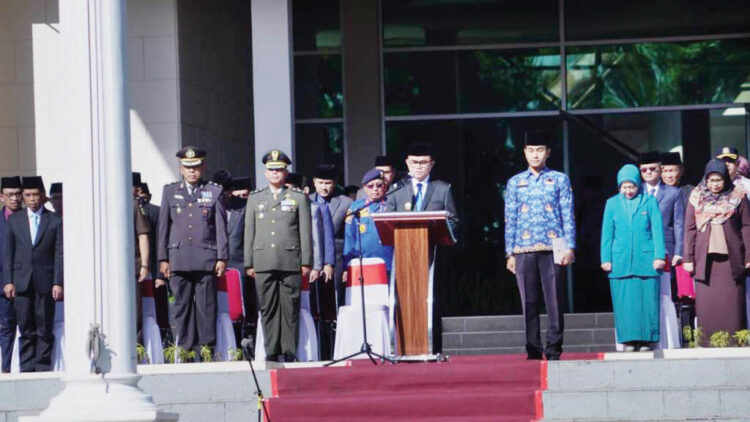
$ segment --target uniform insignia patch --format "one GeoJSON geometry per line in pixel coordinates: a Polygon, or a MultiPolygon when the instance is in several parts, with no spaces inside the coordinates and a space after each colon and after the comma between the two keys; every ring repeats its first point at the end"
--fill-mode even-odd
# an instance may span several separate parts
{"type": "Polygon", "coordinates": [[[519,187],[524,187],[528,185],[528,181],[525,179],[523,179],[519,181],[518,184],[519,187]]]}
{"type": "Polygon", "coordinates": [[[545,184],[548,185],[554,185],[555,183],[554,179],[550,178],[548,178],[545,180],[545,184]]]}
{"type": "Polygon", "coordinates": [[[201,191],[201,197],[204,199],[209,199],[209,201],[212,197],[212,192],[210,191],[201,191]]]}
{"type": "Polygon", "coordinates": [[[406,202],[408,203],[404,203],[404,209],[407,211],[411,211],[412,207],[412,206],[411,202],[406,202]]]}
{"type": "Polygon", "coordinates": [[[264,214],[262,212],[257,214],[258,219],[262,219],[264,218],[264,214]]]}
{"type": "Polygon", "coordinates": [[[184,200],[184,197],[182,195],[176,194],[175,193],[174,198],[177,199],[184,200]]]}
{"type": "Polygon", "coordinates": [[[207,217],[209,214],[209,210],[207,209],[203,209],[202,211],[202,215],[205,217],[207,217]]]}
{"type": "Polygon", "coordinates": [[[367,228],[366,224],[361,224],[360,223],[359,228],[360,233],[365,233],[367,228]]]}

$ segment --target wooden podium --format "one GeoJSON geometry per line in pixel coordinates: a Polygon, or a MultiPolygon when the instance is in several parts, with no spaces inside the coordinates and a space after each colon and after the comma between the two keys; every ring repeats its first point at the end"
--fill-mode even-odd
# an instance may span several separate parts
{"type": "Polygon", "coordinates": [[[393,212],[371,214],[383,245],[394,245],[395,273],[397,298],[395,312],[396,340],[396,354],[403,356],[421,355],[431,353],[432,345],[431,320],[432,286],[430,274],[430,266],[435,244],[452,245],[455,241],[448,222],[448,211],[428,211],[426,212],[393,212]]]}

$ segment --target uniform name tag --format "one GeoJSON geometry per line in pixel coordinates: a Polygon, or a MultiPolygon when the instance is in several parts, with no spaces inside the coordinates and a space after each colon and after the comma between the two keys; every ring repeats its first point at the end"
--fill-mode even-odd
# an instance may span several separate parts
{"type": "Polygon", "coordinates": [[[174,196],[175,199],[179,199],[184,200],[184,197],[182,195],[176,194],[174,196]]]}

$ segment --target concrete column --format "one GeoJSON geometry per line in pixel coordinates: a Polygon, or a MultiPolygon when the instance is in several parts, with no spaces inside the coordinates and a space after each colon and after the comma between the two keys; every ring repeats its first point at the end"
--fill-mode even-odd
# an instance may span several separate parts
{"type": "Polygon", "coordinates": [[[381,83],[382,79],[381,58],[381,49],[379,17],[380,4],[379,0],[341,1],[343,55],[344,109],[346,143],[345,148],[346,176],[348,183],[358,184],[365,171],[373,167],[374,157],[381,154],[384,150],[381,83]]]}
{"type": "Polygon", "coordinates": [[[291,24],[291,0],[251,0],[252,55],[253,71],[253,81],[255,152],[255,160],[256,186],[265,185],[264,170],[259,159],[270,149],[281,149],[295,159],[293,147],[294,132],[292,31],[291,24]]]}
{"type": "Polygon", "coordinates": [[[66,141],[64,183],[77,188],[66,190],[64,229],[65,234],[65,349],[66,369],[64,390],[50,402],[49,408],[37,417],[21,418],[26,421],[140,421],[177,420],[177,415],[161,413],[149,396],[138,390],[135,357],[134,244],[130,176],[131,169],[129,119],[126,83],[126,33],[124,0],[60,1],[62,49],[67,55],[62,67],[65,94],[63,108],[63,137],[66,141]],[[96,344],[99,353],[89,352],[88,344],[96,344]]]}

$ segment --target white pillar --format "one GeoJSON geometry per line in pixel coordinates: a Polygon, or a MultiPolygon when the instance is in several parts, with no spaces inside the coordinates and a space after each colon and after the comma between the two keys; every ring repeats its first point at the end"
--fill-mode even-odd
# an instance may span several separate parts
{"type": "Polygon", "coordinates": [[[134,239],[130,177],[130,147],[125,55],[126,51],[125,0],[78,0],[60,2],[62,50],[66,53],[62,68],[65,94],[62,113],[64,130],[61,139],[66,147],[64,183],[77,188],[66,191],[64,227],[65,252],[65,350],[66,368],[63,391],[50,402],[49,408],[36,417],[21,418],[26,421],[134,421],[177,420],[177,415],[161,413],[150,397],[137,388],[135,345],[134,264],[134,239]],[[101,336],[99,357],[93,364],[86,352],[90,326],[99,324],[101,336]],[[100,374],[92,373],[92,367],[99,367],[100,374]]]}
{"type": "Polygon", "coordinates": [[[255,152],[256,186],[265,185],[264,170],[260,162],[261,157],[270,149],[281,149],[295,160],[293,148],[294,130],[293,89],[293,65],[291,29],[291,2],[287,0],[251,0],[252,53],[255,139],[255,152]]]}

